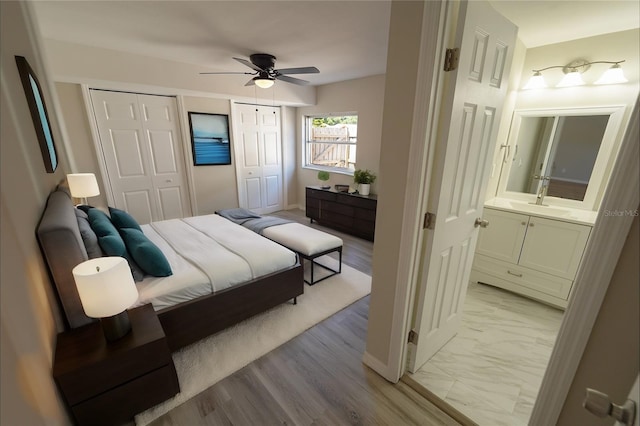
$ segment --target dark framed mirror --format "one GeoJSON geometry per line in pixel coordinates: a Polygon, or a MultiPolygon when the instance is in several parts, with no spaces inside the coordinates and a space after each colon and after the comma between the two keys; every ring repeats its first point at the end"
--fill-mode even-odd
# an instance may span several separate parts
{"type": "Polygon", "coordinates": [[[54,173],[57,167],[58,161],[54,141],[51,130],[49,117],[44,99],[42,95],[42,90],[35,73],[25,58],[21,56],[15,56],[16,62],[27,101],[35,129],[46,170],[49,173],[54,173]]]}

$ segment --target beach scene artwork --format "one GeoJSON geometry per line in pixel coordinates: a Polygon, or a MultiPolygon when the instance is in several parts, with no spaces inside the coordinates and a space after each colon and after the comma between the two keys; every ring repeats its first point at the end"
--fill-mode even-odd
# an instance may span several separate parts
{"type": "Polygon", "coordinates": [[[197,113],[189,112],[189,117],[193,149],[194,165],[227,165],[231,164],[231,158],[229,134],[228,119],[228,115],[197,113]]]}

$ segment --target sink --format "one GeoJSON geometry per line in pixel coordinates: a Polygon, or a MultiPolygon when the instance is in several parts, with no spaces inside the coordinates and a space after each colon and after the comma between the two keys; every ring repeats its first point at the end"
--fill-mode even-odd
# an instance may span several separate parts
{"type": "Polygon", "coordinates": [[[572,215],[572,211],[567,209],[558,208],[549,206],[532,204],[523,202],[518,202],[510,201],[511,206],[515,209],[525,212],[536,214],[546,215],[556,217],[568,217],[572,215]]]}

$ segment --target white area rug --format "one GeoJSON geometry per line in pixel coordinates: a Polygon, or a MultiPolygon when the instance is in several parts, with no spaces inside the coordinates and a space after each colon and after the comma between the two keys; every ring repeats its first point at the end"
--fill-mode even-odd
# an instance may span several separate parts
{"type": "MultiPolygon", "coordinates": [[[[137,425],[145,425],[240,369],[298,335],[318,323],[370,293],[371,287],[371,277],[343,264],[341,273],[312,286],[305,285],[304,294],[298,297],[298,304],[285,303],[217,334],[204,339],[173,354],[174,361],[178,376],[181,392],[174,397],[136,416],[135,420],[137,425]]],[[[325,255],[320,260],[337,266],[337,262],[325,255]]],[[[305,264],[305,276],[309,268],[305,264]]],[[[319,272],[322,268],[316,268],[315,273],[319,272]]]]}

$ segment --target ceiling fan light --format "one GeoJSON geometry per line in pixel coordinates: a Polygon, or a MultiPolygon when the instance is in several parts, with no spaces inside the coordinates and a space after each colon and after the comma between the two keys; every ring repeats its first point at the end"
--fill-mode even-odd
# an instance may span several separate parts
{"type": "Polygon", "coordinates": [[[576,70],[574,70],[564,75],[562,79],[557,85],[556,87],[571,87],[575,86],[584,85],[585,83],[582,78],[581,73],[576,70]]]}
{"type": "Polygon", "coordinates": [[[537,70],[534,74],[523,88],[523,90],[536,89],[540,89],[545,88],[548,86],[547,85],[542,74],[538,71],[537,70]]]}
{"type": "Polygon", "coordinates": [[[274,83],[274,79],[259,77],[255,77],[254,80],[255,85],[261,88],[266,89],[272,87],[274,83]]]}
{"type": "Polygon", "coordinates": [[[594,82],[594,84],[617,84],[624,83],[628,82],[624,75],[623,71],[619,64],[616,63],[603,74],[599,79],[594,82]]]}

